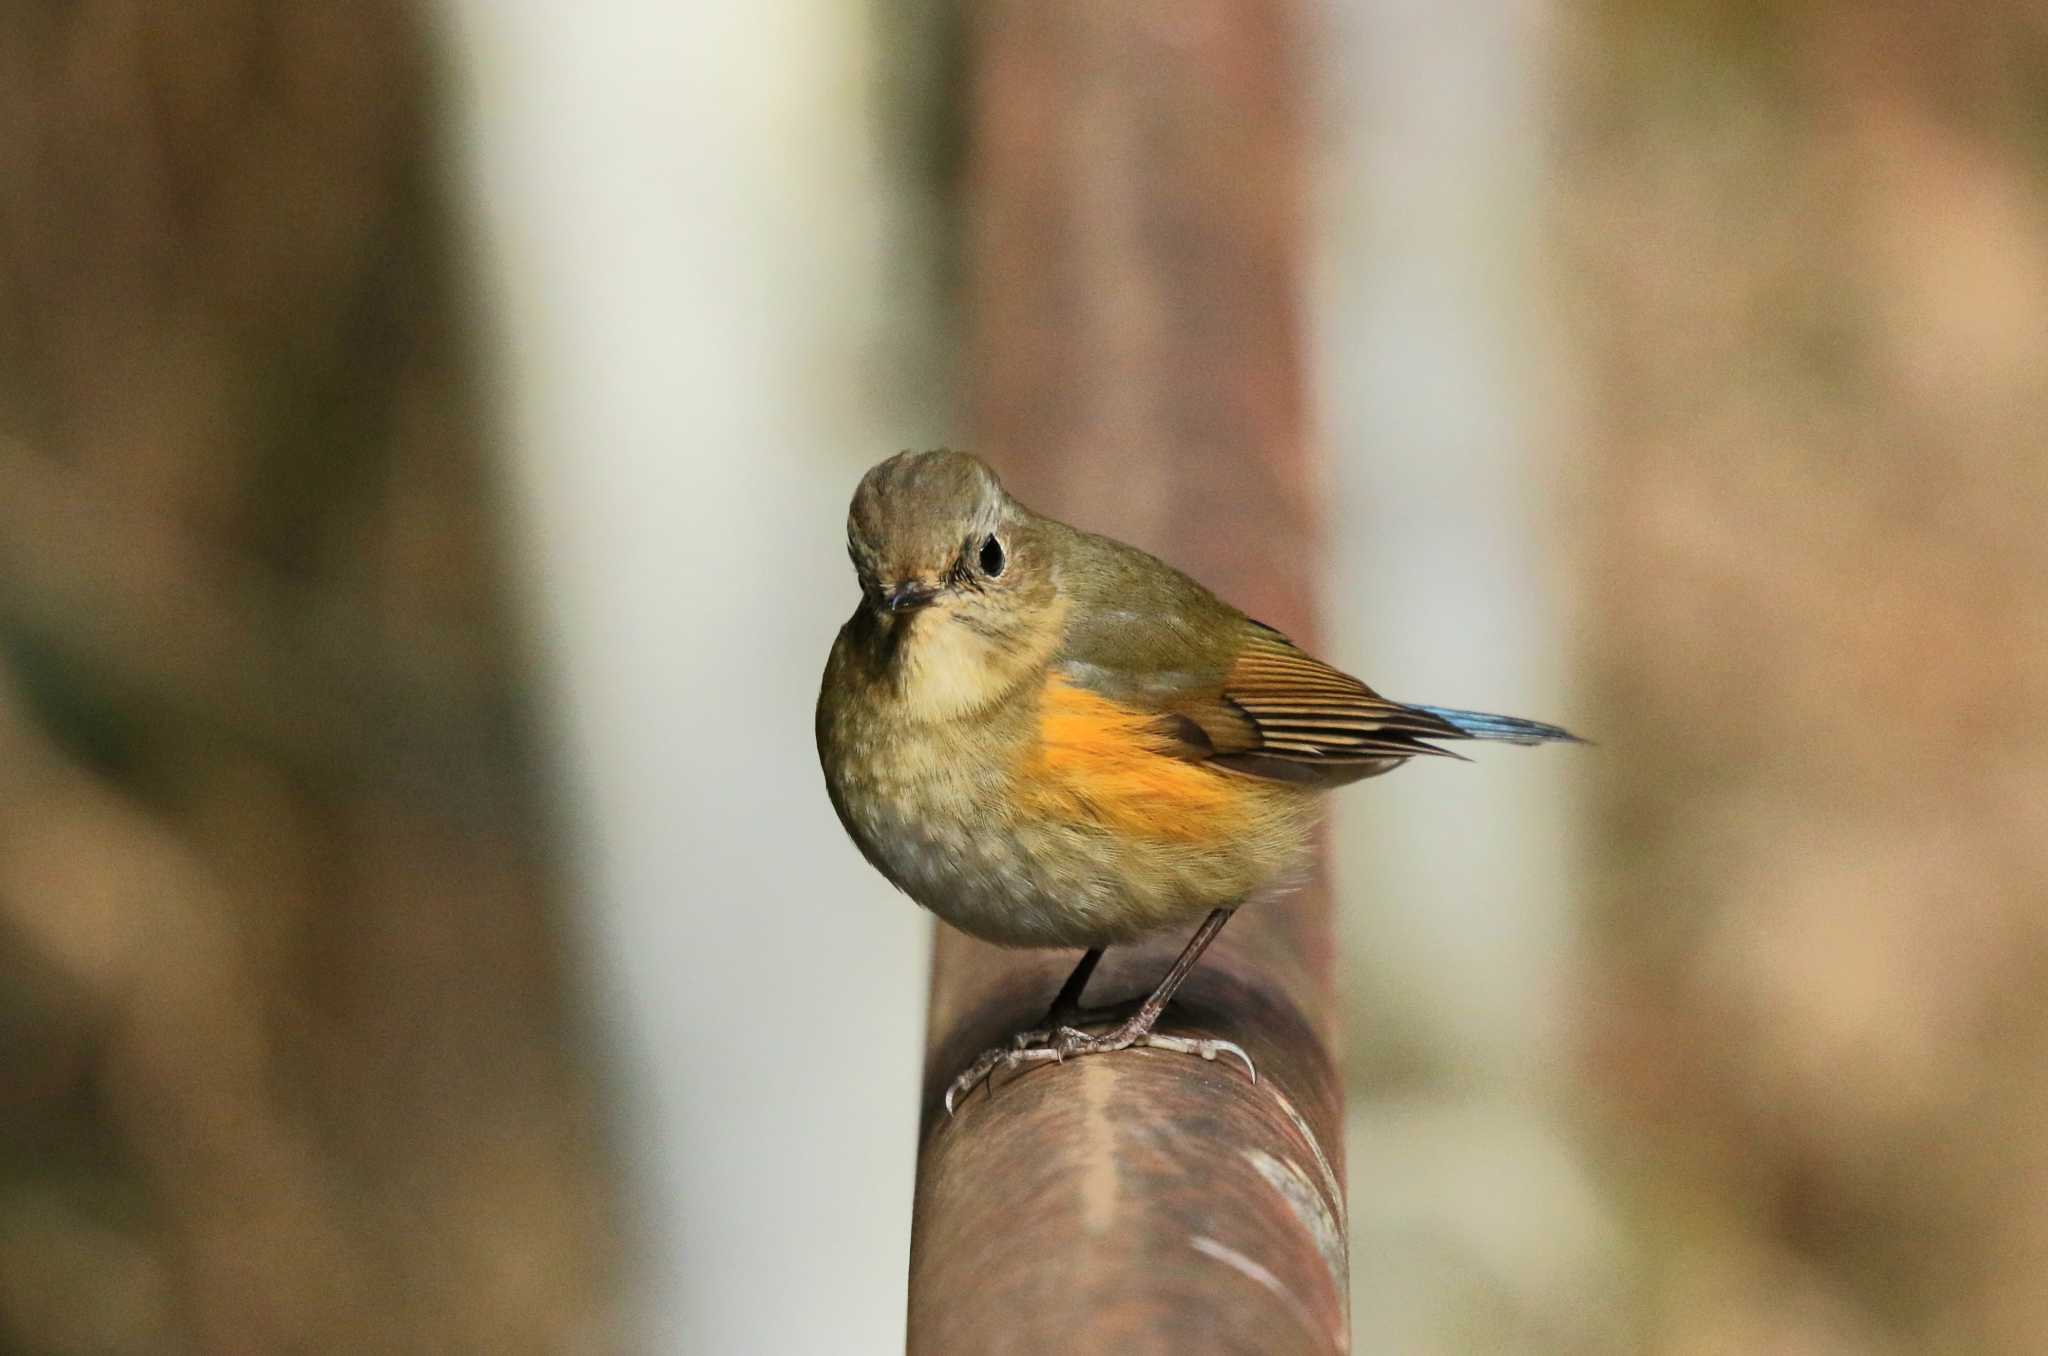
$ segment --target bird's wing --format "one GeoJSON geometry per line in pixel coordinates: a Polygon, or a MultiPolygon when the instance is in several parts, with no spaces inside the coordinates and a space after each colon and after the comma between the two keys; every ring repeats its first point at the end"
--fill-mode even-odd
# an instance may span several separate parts
{"type": "Polygon", "coordinates": [[[1218,700],[1252,726],[1258,741],[1251,749],[1219,749],[1211,757],[1220,765],[1258,776],[1317,785],[1338,784],[1383,771],[1415,755],[1457,756],[1426,741],[1432,738],[1462,738],[1457,728],[1436,715],[1383,698],[1356,679],[1303,652],[1278,631],[1249,621],[1245,644],[1223,677],[1218,700]]]}
{"type": "Polygon", "coordinates": [[[1165,627],[1162,635],[1102,634],[1068,646],[1058,666],[1063,677],[1130,708],[1156,713],[1156,727],[1177,755],[1248,775],[1314,787],[1334,786],[1384,771],[1420,753],[1457,757],[1425,741],[1431,738],[1462,738],[1459,729],[1436,715],[1384,699],[1360,682],[1306,654],[1276,630],[1242,617],[1201,629],[1204,637],[1235,634],[1236,644],[1198,645],[1172,622],[1126,617],[1124,627],[1165,627]]]}

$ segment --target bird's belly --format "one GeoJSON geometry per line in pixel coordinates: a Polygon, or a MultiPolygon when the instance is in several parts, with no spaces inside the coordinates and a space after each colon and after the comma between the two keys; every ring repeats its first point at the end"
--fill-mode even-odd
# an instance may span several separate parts
{"type": "Polygon", "coordinates": [[[862,852],[907,894],[957,928],[990,942],[1008,946],[1101,947],[1191,924],[1215,907],[1238,904],[1298,861],[1306,838],[1308,799],[1291,789],[1194,765],[1130,741],[1080,738],[1055,722],[1047,742],[1044,722],[1034,720],[1024,738],[990,738],[990,732],[895,728],[827,760],[834,800],[862,852]]]}
{"type": "Polygon", "coordinates": [[[1110,944],[1153,929],[1138,927],[1127,895],[1108,860],[1090,862],[1071,852],[1035,850],[1026,841],[971,825],[927,819],[915,824],[899,824],[884,833],[877,849],[885,870],[912,898],[961,931],[998,945],[1082,948],[1110,944]]]}
{"type": "Polygon", "coordinates": [[[957,929],[1003,946],[1087,948],[1121,943],[1198,920],[1212,908],[1239,901],[1251,882],[1246,871],[1220,874],[1193,858],[1136,850],[1090,826],[1041,822],[973,823],[939,813],[877,824],[869,850],[887,875],[915,900],[957,929]]]}
{"type": "Polygon", "coordinates": [[[904,734],[827,774],[846,827],[864,854],[895,885],[951,925],[984,940],[1007,946],[1090,946],[1107,944],[1119,918],[1128,916],[1114,861],[1104,851],[1048,839],[1044,827],[1020,823],[1013,804],[1013,784],[1002,762],[966,747],[939,747],[923,736],[904,734]]]}

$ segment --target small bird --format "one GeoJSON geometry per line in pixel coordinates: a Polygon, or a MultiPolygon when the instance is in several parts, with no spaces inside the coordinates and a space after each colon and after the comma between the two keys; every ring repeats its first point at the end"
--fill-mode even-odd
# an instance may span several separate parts
{"type": "Polygon", "coordinates": [[[1294,875],[1305,861],[1318,793],[1392,769],[1415,755],[1448,755],[1429,740],[1574,741],[1565,729],[1519,718],[1393,702],[1315,658],[1148,553],[1034,513],[1009,495],[981,460],[942,450],[894,455],[863,476],[848,510],[847,544],[863,597],[830,651],[816,713],[816,739],[830,799],[851,840],[885,878],[957,929],[1000,946],[1082,949],[1083,955],[1040,1025],[981,1055],[947,1089],[946,1110],[996,1069],[1146,1046],[1252,1063],[1235,1043],[1167,1035],[1154,1028],[1178,986],[1239,905],[1294,875]],[[1191,940],[1150,996],[1106,1032],[1085,1031],[1081,995],[1105,948],[1195,924],[1191,940]]]}

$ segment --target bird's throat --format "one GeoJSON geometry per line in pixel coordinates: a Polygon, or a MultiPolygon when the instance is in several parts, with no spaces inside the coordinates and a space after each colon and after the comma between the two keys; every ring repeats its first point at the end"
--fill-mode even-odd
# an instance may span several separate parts
{"type": "Polygon", "coordinates": [[[906,719],[921,722],[945,722],[990,709],[1008,699],[1042,674],[1061,641],[1065,607],[1059,604],[1002,631],[979,627],[939,610],[919,615],[912,626],[899,626],[893,640],[893,660],[906,719]]]}

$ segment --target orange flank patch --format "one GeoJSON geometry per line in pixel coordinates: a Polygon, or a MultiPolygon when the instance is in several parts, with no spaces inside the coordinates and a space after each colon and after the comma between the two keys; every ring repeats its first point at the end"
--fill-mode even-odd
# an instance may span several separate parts
{"type": "Polygon", "coordinates": [[[1134,710],[1054,677],[1043,692],[1038,743],[1018,766],[1015,787],[1019,800],[1038,814],[1077,824],[1095,824],[1132,838],[1162,842],[1202,844],[1231,839],[1242,831],[1245,818],[1260,811],[1256,784],[1175,755],[1172,741],[1152,728],[1156,715],[1134,710]]]}

